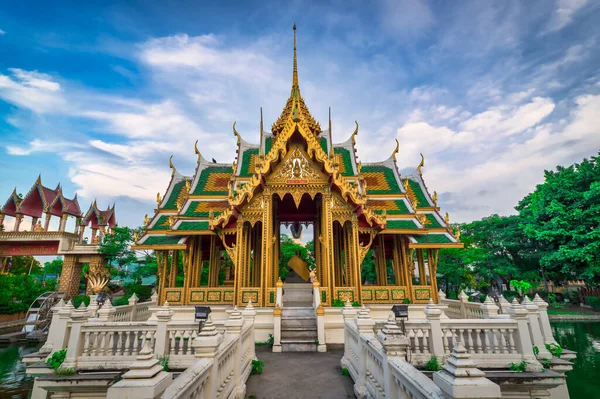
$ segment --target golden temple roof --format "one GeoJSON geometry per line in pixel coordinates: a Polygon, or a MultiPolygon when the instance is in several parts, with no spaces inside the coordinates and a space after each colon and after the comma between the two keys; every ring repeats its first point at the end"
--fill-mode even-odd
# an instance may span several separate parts
{"type": "Polygon", "coordinates": [[[301,95],[298,80],[297,56],[296,51],[296,27],[295,23],[293,27],[294,33],[294,45],[293,68],[293,76],[291,93],[281,114],[272,126],[272,131],[273,135],[277,135],[284,129],[286,122],[290,119],[295,122],[304,121],[313,134],[317,135],[321,132],[321,128],[318,122],[312,116],[301,95]]]}

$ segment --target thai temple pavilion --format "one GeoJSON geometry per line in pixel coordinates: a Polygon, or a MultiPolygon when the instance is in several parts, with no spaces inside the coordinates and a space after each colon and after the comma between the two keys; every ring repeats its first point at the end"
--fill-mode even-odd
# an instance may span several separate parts
{"type": "Polygon", "coordinates": [[[397,140],[392,155],[380,162],[363,164],[357,159],[356,138],[358,128],[342,143],[332,143],[331,119],[325,129],[313,118],[301,94],[298,77],[295,27],[291,93],[279,118],[272,124],[270,132],[264,129],[261,112],[259,144],[250,144],[232,127],[238,143],[234,164],[214,163],[203,157],[196,144],[197,166],[193,175],[187,176],[178,172],[170,161],[172,176],[164,195],[157,194],[157,208],[152,218],[145,217],[145,233],[137,240],[135,248],[155,250],[159,264],[159,302],[168,301],[170,305],[211,304],[245,304],[250,300],[257,306],[274,306],[280,266],[280,233],[282,224],[297,234],[303,226],[313,225],[316,265],[315,276],[320,284],[321,302],[327,306],[336,300],[365,303],[427,303],[430,298],[437,301],[436,269],[439,249],[462,247],[448,226],[448,215],[442,218],[435,191],[431,196],[422,177],[423,160],[411,175],[401,176],[396,163],[399,149],[397,140]],[[377,281],[369,286],[361,281],[361,265],[370,248],[375,260],[377,281]],[[227,257],[231,259],[233,266],[226,279],[219,284],[221,261],[227,257]],[[203,268],[208,268],[208,286],[199,286],[203,268]],[[183,261],[183,285],[177,278],[178,266],[183,261]]]}

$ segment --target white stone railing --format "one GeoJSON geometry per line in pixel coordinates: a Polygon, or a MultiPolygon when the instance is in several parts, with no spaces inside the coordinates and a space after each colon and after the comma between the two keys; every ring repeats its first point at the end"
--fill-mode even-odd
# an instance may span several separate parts
{"type": "Polygon", "coordinates": [[[139,303],[137,297],[134,293],[128,300],[129,304],[127,305],[118,306],[114,307],[114,312],[108,320],[116,322],[137,321],[146,321],[150,316],[150,307],[156,306],[156,301],[157,297],[153,295],[150,301],[139,303]]]}
{"type": "MultiPolygon", "coordinates": [[[[369,309],[362,308],[355,319],[349,319],[345,313],[345,343],[344,356],[341,362],[342,367],[347,369],[354,382],[354,394],[360,398],[412,398],[423,399],[427,398],[440,399],[451,397],[455,385],[460,387],[462,393],[468,393],[463,397],[500,398],[500,388],[484,377],[470,359],[466,362],[462,359],[470,354],[458,343],[447,360],[450,364],[459,358],[458,367],[445,366],[443,371],[436,372],[438,380],[443,381],[439,385],[426,376],[418,370],[406,360],[409,354],[410,340],[414,346],[415,341],[404,335],[392,316],[381,331],[375,336],[373,329],[375,322],[370,318],[369,309]]],[[[356,312],[348,305],[344,311],[356,312]]],[[[423,336],[428,340],[427,335],[419,336],[422,346],[423,336]]],[[[415,326],[406,329],[415,332],[415,326]]],[[[420,327],[416,331],[423,331],[420,327]]]]}
{"type": "MultiPolygon", "coordinates": [[[[95,311],[97,317],[92,317],[93,312],[82,304],[79,309],[75,309],[70,301],[66,304],[61,301],[53,310],[53,320],[50,328],[46,345],[40,350],[40,354],[47,354],[62,349],[68,349],[64,367],[80,370],[119,370],[128,369],[134,362],[145,346],[158,358],[168,357],[170,367],[174,369],[184,369],[194,364],[198,355],[198,350],[193,343],[202,336],[197,323],[171,320],[174,312],[168,305],[153,308],[152,321],[116,321],[119,307],[114,307],[108,302],[99,310],[95,311]]],[[[244,340],[254,342],[254,325],[255,309],[250,305],[240,313],[237,308],[230,312],[230,319],[234,316],[238,319],[241,327],[245,323],[252,326],[251,333],[248,326],[239,330],[244,340]]],[[[126,319],[139,318],[148,318],[149,310],[145,310],[138,304],[131,302],[126,319]]],[[[226,320],[225,325],[226,329],[230,320],[226,320]]],[[[149,302],[146,309],[155,302],[149,302]]]]}
{"type": "Polygon", "coordinates": [[[245,397],[245,384],[250,374],[253,360],[255,355],[254,349],[253,322],[241,324],[231,317],[226,324],[227,332],[224,338],[211,326],[205,328],[194,341],[193,345],[197,350],[195,354],[196,361],[168,387],[162,396],[163,399],[209,399],[216,398],[245,397]]]}
{"type": "Polygon", "coordinates": [[[444,293],[440,290],[438,294],[440,304],[447,306],[445,313],[449,318],[464,319],[481,319],[485,317],[484,312],[482,309],[482,304],[468,301],[468,297],[462,290],[457,300],[447,299],[444,293]]]}

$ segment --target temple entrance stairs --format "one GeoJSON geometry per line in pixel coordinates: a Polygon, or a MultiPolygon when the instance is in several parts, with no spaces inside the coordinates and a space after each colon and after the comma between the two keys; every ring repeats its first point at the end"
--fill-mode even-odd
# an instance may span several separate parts
{"type": "Polygon", "coordinates": [[[313,306],[313,291],[311,282],[304,282],[301,278],[291,271],[283,286],[281,330],[281,343],[283,352],[317,352],[317,322],[315,312],[313,306]]]}

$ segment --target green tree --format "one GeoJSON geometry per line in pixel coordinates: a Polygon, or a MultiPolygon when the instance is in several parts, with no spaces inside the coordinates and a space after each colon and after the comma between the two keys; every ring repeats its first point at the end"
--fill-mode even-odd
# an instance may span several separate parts
{"type": "Polygon", "coordinates": [[[127,227],[121,227],[115,226],[112,230],[112,234],[107,234],[102,242],[98,251],[104,255],[110,266],[115,267],[117,270],[111,270],[111,276],[120,275],[124,275],[124,266],[132,263],[136,263],[138,259],[135,251],[131,249],[131,245],[133,245],[134,241],[133,235],[135,230],[127,227]]]}
{"type": "Polygon", "coordinates": [[[548,278],[558,280],[583,278],[590,282],[598,283],[600,279],[600,155],[566,167],[558,166],[556,171],[545,171],[545,181],[536,187],[535,191],[521,200],[516,208],[520,214],[522,226],[525,233],[534,243],[539,262],[548,278]]]}
{"type": "Polygon", "coordinates": [[[370,282],[376,282],[377,276],[375,268],[375,261],[373,255],[373,250],[369,250],[366,255],[361,265],[361,279],[363,284],[370,282]]]}
{"type": "Polygon", "coordinates": [[[62,273],[63,262],[63,258],[57,258],[49,262],[45,262],[43,270],[45,274],[54,274],[58,275],[62,273]]]}
{"type": "Polygon", "coordinates": [[[18,275],[27,274],[36,275],[40,273],[41,269],[41,263],[32,256],[13,256],[7,263],[5,266],[5,271],[12,274],[18,275]],[[10,268],[8,268],[8,262],[10,262],[10,268]]]}

